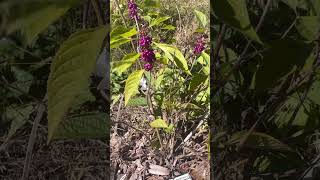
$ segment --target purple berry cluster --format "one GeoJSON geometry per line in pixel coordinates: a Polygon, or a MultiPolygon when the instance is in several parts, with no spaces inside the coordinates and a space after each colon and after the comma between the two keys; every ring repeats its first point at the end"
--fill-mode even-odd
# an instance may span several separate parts
{"type": "Polygon", "coordinates": [[[142,31],[140,34],[139,44],[140,48],[141,58],[147,64],[144,64],[144,69],[147,71],[149,71],[153,69],[153,64],[155,60],[155,55],[153,49],[151,48],[152,38],[146,34],[146,33],[142,31]]]}
{"type": "Polygon", "coordinates": [[[132,19],[139,19],[138,12],[138,7],[134,0],[128,0],[129,18],[130,17],[132,19]]]}
{"type": "Polygon", "coordinates": [[[205,48],[206,41],[204,40],[206,40],[206,36],[199,36],[201,37],[197,38],[197,40],[195,44],[194,50],[194,54],[197,55],[201,54],[201,53],[205,48]]]}
{"type": "Polygon", "coordinates": [[[140,47],[147,47],[151,45],[152,39],[151,37],[147,36],[143,36],[139,39],[139,43],[140,47]]]}

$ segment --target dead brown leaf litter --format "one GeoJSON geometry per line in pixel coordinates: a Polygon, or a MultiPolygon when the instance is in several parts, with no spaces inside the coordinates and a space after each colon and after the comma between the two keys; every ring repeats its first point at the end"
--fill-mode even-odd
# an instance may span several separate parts
{"type": "Polygon", "coordinates": [[[177,127],[174,133],[170,135],[161,134],[163,145],[163,149],[160,149],[159,144],[155,130],[150,127],[148,119],[148,111],[146,107],[139,106],[135,107],[126,107],[121,110],[121,115],[117,121],[116,119],[118,107],[116,105],[111,113],[111,119],[119,123],[113,123],[111,134],[110,147],[111,145],[111,165],[112,173],[111,178],[116,180],[125,179],[131,180],[136,179],[157,179],[157,180],[173,178],[186,173],[189,173],[194,180],[210,179],[210,171],[207,147],[208,131],[204,126],[200,127],[182,147],[177,149],[177,148],[189,133],[190,129],[191,129],[198,124],[189,122],[179,117],[182,122],[183,126],[177,127]]]}
{"type": "MultiPolygon", "coordinates": [[[[46,144],[47,138],[47,132],[45,126],[41,126],[38,130],[35,146],[32,153],[32,158],[29,170],[29,180],[74,180],[78,179],[91,180],[104,180],[109,179],[109,148],[106,144],[107,140],[66,140],[54,141],[48,145],[46,144]]],[[[27,125],[18,131],[16,134],[0,152],[0,180],[16,180],[20,179],[23,171],[28,141],[31,129],[31,125],[27,125]]],[[[0,141],[1,145],[4,141],[0,141]]]]}

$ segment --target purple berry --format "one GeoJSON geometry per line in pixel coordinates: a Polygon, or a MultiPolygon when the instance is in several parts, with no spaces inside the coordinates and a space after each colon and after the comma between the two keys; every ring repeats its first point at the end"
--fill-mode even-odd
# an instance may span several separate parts
{"type": "Polygon", "coordinates": [[[149,36],[142,36],[139,40],[139,45],[142,47],[146,47],[150,46],[152,42],[152,38],[149,36]]]}
{"type": "Polygon", "coordinates": [[[128,0],[129,18],[130,17],[131,19],[135,19],[135,18],[139,19],[138,14],[138,10],[137,5],[134,0],[128,0]]]}
{"type": "Polygon", "coordinates": [[[194,52],[194,54],[198,55],[199,54],[205,49],[205,39],[206,38],[202,37],[196,40],[198,41],[195,43],[194,52]]]}
{"type": "Polygon", "coordinates": [[[155,55],[153,51],[153,50],[148,49],[144,49],[143,51],[142,49],[141,56],[142,60],[146,61],[147,62],[153,62],[155,59],[155,55]]]}
{"type": "Polygon", "coordinates": [[[147,71],[149,71],[153,69],[153,65],[151,63],[147,63],[144,65],[144,69],[147,71]]]}

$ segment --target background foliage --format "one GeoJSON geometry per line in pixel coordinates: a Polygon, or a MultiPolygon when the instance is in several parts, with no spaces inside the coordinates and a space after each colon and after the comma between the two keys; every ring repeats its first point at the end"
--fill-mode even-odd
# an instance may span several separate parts
{"type": "Polygon", "coordinates": [[[320,0],[314,0],[307,1],[301,0],[268,0],[264,1],[248,0],[230,0],[220,1],[216,0],[211,3],[212,12],[211,17],[213,22],[211,26],[213,38],[212,47],[214,54],[214,59],[212,66],[214,74],[211,80],[211,91],[213,112],[211,117],[212,139],[213,174],[218,179],[249,179],[254,177],[260,179],[301,179],[309,177],[310,173],[316,173],[313,167],[317,166],[319,117],[319,56],[320,0]]]}

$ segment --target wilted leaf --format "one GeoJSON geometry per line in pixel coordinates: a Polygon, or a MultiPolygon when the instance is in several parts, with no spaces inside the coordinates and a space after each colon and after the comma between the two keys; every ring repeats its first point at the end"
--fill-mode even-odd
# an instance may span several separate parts
{"type": "Polygon", "coordinates": [[[151,164],[149,165],[150,169],[147,171],[151,174],[152,174],[164,176],[168,176],[170,173],[169,169],[162,166],[151,164]]]}

